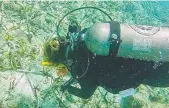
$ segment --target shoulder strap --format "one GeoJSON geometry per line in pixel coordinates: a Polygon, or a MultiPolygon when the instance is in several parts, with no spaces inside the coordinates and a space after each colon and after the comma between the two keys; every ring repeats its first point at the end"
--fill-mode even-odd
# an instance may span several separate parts
{"type": "Polygon", "coordinates": [[[108,22],[110,23],[110,36],[109,40],[110,44],[109,55],[116,57],[115,56],[117,55],[121,40],[120,39],[120,23],[115,21],[108,22]]]}

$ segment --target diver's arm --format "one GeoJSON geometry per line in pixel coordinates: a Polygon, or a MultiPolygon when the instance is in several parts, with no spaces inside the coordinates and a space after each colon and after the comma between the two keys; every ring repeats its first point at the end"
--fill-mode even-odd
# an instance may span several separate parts
{"type": "Polygon", "coordinates": [[[70,86],[67,88],[69,93],[84,99],[86,99],[90,98],[93,94],[96,88],[96,87],[91,88],[85,87],[87,88],[81,88],[81,89],[71,86],[70,86]]]}

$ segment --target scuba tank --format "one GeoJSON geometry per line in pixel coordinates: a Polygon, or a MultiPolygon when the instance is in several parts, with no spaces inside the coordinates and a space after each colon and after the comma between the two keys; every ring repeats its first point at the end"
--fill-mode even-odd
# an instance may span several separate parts
{"type": "Polygon", "coordinates": [[[130,58],[143,60],[152,61],[169,61],[169,28],[165,27],[154,27],[150,26],[134,25],[121,24],[118,22],[113,22],[115,21],[108,23],[97,23],[88,28],[88,29],[85,35],[85,40],[84,40],[86,45],[89,50],[97,55],[104,55],[102,56],[113,55],[119,57],[130,58]]]}
{"type": "Polygon", "coordinates": [[[80,7],[82,8],[78,8],[71,11],[65,15],[63,17],[59,22],[57,26],[57,34],[60,39],[61,37],[59,31],[60,24],[64,18],[75,11],[79,11],[78,10],[90,8],[91,9],[95,9],[105,14],[110,20],[110,22],[100,22],[96,23],[90,27],[84,30],[81,30],[84,32],[80,32],[77,30],[74,31],[74,26],[71,30],[70,28],[68,34],[69,39],[66,39],[67,42],[70,43],[70,49],[74,50],[74,46],[76,46],[78,42],[76,41],[84,41],[88,49],[93,53],[97,55],[107,56],[110,55],[114,57],[116,56],[119,57],[138,59],[142,60],[151,61],[155,61],[157,62],[162,61],[164,62],[169,61],[169,28],[165,27],[156,27],[144,25],[136,25],[120,24],[119,22],[113,21],[113,20],[107,13],[100,9],[95,7],[80,7]]]}

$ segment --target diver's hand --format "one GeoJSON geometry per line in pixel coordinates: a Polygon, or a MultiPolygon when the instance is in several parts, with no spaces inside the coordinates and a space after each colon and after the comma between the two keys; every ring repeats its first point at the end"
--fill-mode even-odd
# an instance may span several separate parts
{"type": "Polygon", "coordinates": [[[68,71],[67,67],[63,64],[59,64],[57,67],[56,72],[57,76],[61,77],[65,76],[68,72],[68,71]]]}

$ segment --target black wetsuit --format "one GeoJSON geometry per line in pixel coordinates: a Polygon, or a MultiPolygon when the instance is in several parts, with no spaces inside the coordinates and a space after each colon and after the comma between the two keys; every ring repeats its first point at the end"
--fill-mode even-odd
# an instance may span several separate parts
{"type": "MultiPolygon", "coordinates": [[[[168,63],[161,66],[160,66],[156,69],[153,68],[154,64],[154,62],[150,61],[137,60],[133,59],[127,59],[118,57],[106,56],[96,56],[87,49],[84,43],[82,43],[77,46],[73,56],[74,63],[71,72],[72,77],[75,79],[79,77],[77,80],[81,87],[81,89],[76,88],[69,85],[67,88],[69,93],[85,99],[86,99],[92,96],[95,90],[98,86],[100,86],[104,88],[108,91],[113,93],[117,93],[121,90],[127,89],[132,87],[136,87],[140,84],[142,83],[147,84],[153,86],[162,86],[157,77],[163,73],[168,75],[168,63]],[[145,80],[145,82],[142,81],[145,80]]],[[[169,84],[167,83],[166,84],[167,87],[169,84]]],[[[168,76],[167,79],[169,79],[168,76]]]]}

